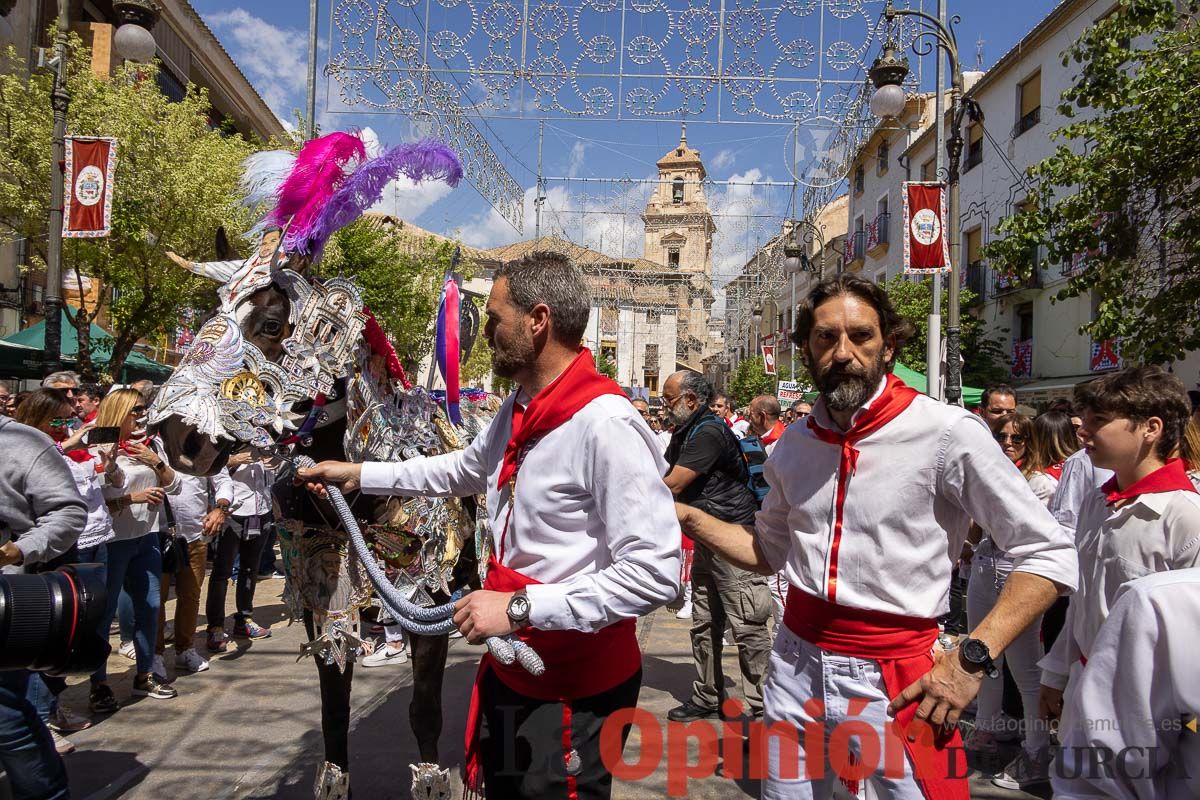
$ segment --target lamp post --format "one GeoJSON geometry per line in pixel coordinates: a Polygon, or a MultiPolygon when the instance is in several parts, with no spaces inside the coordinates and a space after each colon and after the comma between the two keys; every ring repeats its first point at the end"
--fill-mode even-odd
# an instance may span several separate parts
{"type": "MultiPolygon", "coordinates": [[[[58,0],[58,14],[56,30],[54,63],[55,73],[51,96],[53,114],[51,196],[49,219],[45,301],[44,368],[47,374],[61,370],[61,348],[62,270],[65,142],[70,95],[67,89],[67,46],[70,29],[69,0],[58,0]]],[[[117,51],[125,59],[144,63],[152,60],[156,51],[155,41],[149,30],[157,20],[160,8],[151,0],[115,0],[113,7],[119,26],[112,42],[117,51]]]]}
{"type": "MultiPolygon", "coordinates": [[[[791,293],[789,304],[794,319],[797,304],[796,295],[796,277],[803,272],[817,272],[819,279],[823,279],[826,247],[823,235],[818,227],[808,219],[793,219],[784,250],[783,271],[790,275],[791,293]],[[815,242],[818,246],[819,267],[815,268],[807,248],[815,242]]],[[[789,354],[790,380],[795,380],[795,356],[796,344],[790,341],[789,354]]]]}
{"type": "MultiPolygon", "coordinates": [[[[939,13],[937,17],[912,8],[898,9],[888,0],[883,14],[889,24],[902,15],[916,18],[924,29],[916,38],[931,36],[949,61],[951,73],[951,127],[945,143],[947,157],[948,211],[948,237],[950,258],[948,326],[946,332],[946,402],[957,405],[961,403],[960,282],[960,239],[959,182],[963,140],[961,129],[966,110],[963,100],[964,84],[955,35],[952,26],[960,20],[956,15],[947,22],[945,18],[945,0],[938,0],[939,13]]],[[[870,76],[877,89],[871,99],[871,111],[880,118],[895,117],[904,110],[902,83],[908,71],[907,60],[896,55],[894,43],[888,42],[870,71],[870,76]]],[[[939,102],[937,116],[939,129],[943,123],[940,107],[942,89],[940,78],[936,90],[939,102]]],[[[935,281],[934,292],[935,309],[940,302],[940,281],[935,281]]],[[[927,43],[922,50],[913,45],[918,55],[926,55],[933,49],[927,43]]],[[[935,391],[933,369],[928,376],[931,391],[935,391]]],[[[938,63],[940,76],[941,59],[939,55],[938,63]]]]}

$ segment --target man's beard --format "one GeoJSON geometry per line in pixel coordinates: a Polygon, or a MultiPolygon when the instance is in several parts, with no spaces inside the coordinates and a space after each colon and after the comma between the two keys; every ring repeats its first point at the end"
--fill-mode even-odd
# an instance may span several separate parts
{"type": "Polygon", "coordinates": [[[863,405],[875,391],[886,372],[886,362],[882,351],[875,363],[866,369],[853,365],[836,366],[832,364],[823,371],[814,373],[814,382],[830,410],[839,412],[857,409],[863,405]]]}
{"type": "Polygon", "coordinates": [[[526,369],[533,363],[535,354],[532,340],[521,339],[515,337],[511,340],[505,340],[495,337],[491,343],[492,353],[492,368],[494,373],[500,377],[512,380],[521,372],[526,369]]]}
{"type": "Polygon", "coordinates": [[[687,423],[695,412],[695,410],[690,408],[680,400],[674,407],[668,409],[668,416],[672,424],[676,426],[681,426],[687,423]]]}

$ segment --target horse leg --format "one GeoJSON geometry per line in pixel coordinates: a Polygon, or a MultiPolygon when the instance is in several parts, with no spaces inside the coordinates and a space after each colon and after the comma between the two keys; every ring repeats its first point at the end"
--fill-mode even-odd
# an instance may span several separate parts
{"type": "MultiPolygon", "coordinates": [[[[321,659],[315,659],[319,678],[321,702],[321,722],[325,753],[324,760],[338,768],[343,773],[348,773],[349,762],[348,749],[348,736],[350,717],[350,698],[353,668],[353,663],[347,663],[344,673],[334,664],[325,664],[321,659]]],[[[304,624],[310,640],[316,638],[316,631],[311,611],[304,610],[304,624]]],[[[327,768],[322,766],[319,776],[325,773],[327,768]]]]}
{"type": "Polygon", "coordinates": [[[442,688],[448,650],[448,635],[429,636],[409,634],[409,639],[413,669],[413,697],[409,709],[410,726],[417,741],[422,763],[438,764],[438,746],[442,728],[442,688]]]}

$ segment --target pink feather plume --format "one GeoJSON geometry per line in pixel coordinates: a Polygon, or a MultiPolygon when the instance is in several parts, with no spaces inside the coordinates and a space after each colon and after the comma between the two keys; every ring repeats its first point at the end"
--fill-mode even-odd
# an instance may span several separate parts
{"type": "Polygon", "coordinates": [[[289,226],[283,244],[285,250],[312,256],[312,235],[322,211],[346,177],[346,165],[353,161],[363,161],[367,157],[362,139],[352,134],[336,132],[307,142],[299,152],[295,165],[280,187],[278,202],[268,218],[268,222],[281,226],[289,226]]]}

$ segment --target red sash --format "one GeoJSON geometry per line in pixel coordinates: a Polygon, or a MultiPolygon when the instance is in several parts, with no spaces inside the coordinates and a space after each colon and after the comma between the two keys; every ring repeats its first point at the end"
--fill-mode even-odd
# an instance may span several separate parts
{"type": "MultiPolygon", "coordinates": [[[[824,650],[844,656],[870,659],[878,663],[887,694],[893,698],[924,675],[934,664],[932,650],[938,635],[937,621],[831,604],[791,585],[788,593],[784,624],[797,636],[824,650]]],[[[933,800],[968,800],[969,794],[966,778],[967,770],[961,738],[956,728],[949,736],[940,733],[930,736],[918,732],[916,742],[909,742],[905,733],[914,721],[917,705],[914,701],[896,713],[895,722],[918,784],[926,798],[933,800]]]]}
{"type": "Polygon", "coordinates": [[[1045,467],[1045,473],[1057,481],[1061,481],[1063,471],[1065,462],[1061,462],[1045,467]]]}
{"type": "MultiPolygon", "coordinates": [[[[541,700],[563,703],[564,765],[571,752],[571,701],[603,693],[629,680],[641,668],[641,656],[636,637],[636,620],[626,619],[592,633],[569,630],[540,630],[527,627],[516,632],[513,636],[535,648],[547,668],[541,676],[535,678],[518,663],[503,666],[487,652],[481,660],[471,696],[466,727],[464,782],[468,791],[479,792],[482,787],[481,754],[479,748],[479,734],[482,717],[480,686],[488,670],[493,670],[504,684],[518,693],[541,700]]],[[[511,592],[539,582],[497,562],[493,556],[483,588],[490,591],[511,592]]],[[[575,798],[575,778],[568,774],[569,797],[575,798]]]]}
{"type": "Polygon", "coordinates": [[[821,441],[840,446],[841,450],[836,489],[834,532],[830,548],[827,587],[828,600],[833,603],[836,599],[838,568],[838,556],[843,530],[844,506],[850,477],[855,472],[860,451],[854,446],[858,441],[874,433],[903,412],[919,394],[890,372],[886,377],[885,387],[880,396],[860,414],[849,430],[843,434],[820,427],[812,414],[807,419],[807,425],[821,441]]]}

